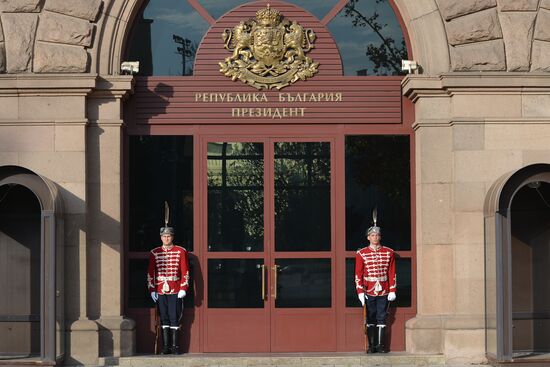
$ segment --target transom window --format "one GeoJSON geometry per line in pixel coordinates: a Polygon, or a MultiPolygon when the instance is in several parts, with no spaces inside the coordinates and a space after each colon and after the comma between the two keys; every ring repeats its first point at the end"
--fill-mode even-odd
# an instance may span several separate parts
{"type": "MultiPolygon", "coordinates": [[[[247,3],[242,0],[204,0],[191,3],[185,0],[149,0],[144,6],[135,23],[127,51],[127,60],[140,61],[140,76],[193,76],[193,65],[198,46],[210,27],[209,20],[219,18],[236,7],[247,3]]],[[[389,0],[351,0],[342,5],[336,0],[290,0],[289,2],[301,7],[319,19],[331,33],[339,49],[345,75],[358,76],[399,75],[401,60],[407,58],[407,49],[401,27],[389,0]]]]}

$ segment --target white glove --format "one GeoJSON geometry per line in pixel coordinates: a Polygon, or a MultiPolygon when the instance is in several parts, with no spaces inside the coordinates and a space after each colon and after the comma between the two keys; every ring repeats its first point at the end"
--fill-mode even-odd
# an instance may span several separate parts
{"type": "Polygon", "coordinates": [[[151,292],[150,295],[151,293],[151,297],[154,303],[155,302],[158,300],[158,296],[157,292],[151,292]]]}
{"type": "Polygon", "coordinates": [[[396,293],[394,292],[390,292],[387,297],[388,301],[390,301],[390,302],[395,300],[396,298],[396,293]]]}
{"type": "Polygon", "coordinates": [[[361,294],[358,294],[359,301],[360,301],[362,306],[366,305],[365,304],[365,299],[367,298],[364,293],[359,293],[361,294]]]}
{"type": "Polygon", "coordinates": [[[186,291],[182,290],[181,289],[178,293],[177,298],[180,299],[185,297],[186,295],[186,291]]]}

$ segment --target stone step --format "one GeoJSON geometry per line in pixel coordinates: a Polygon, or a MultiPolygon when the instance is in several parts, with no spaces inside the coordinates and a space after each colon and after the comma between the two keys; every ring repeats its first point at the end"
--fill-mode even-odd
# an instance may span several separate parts
{"type": "Polygon", "coordinates": [[[148,366],[171,367],[197,367],[201,366],[208,367],[236,366],[257,367],[299,367],[322,366],[326,367],[393,366],[445,366],[445,360],[443,355],[414,355],[406,353],[393,352],[388,354],[379,354],[367,355],[363,353],[293,353],[271,354],[242,354],[238,353],[208,354],[189,354],[174,356],[160,356],[148,355],[114,358],[102,358],[100,364],[104,366],[118,366],[137,367],[148,366]]]}

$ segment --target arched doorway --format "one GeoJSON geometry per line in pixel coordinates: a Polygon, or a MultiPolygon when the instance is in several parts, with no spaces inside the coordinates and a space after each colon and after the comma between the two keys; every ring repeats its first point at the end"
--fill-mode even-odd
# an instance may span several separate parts
{"type": "Polygon", "coordinates": [[[550,293],[550,164],[535,164],[504,176],[496,182],[489,191],[485,205],[486,289],[486,353],[489,358],[499,361],[523,362],[530,360],[535,362],[550,361],[550,293]]]}
{"type": "Polygon", "coordinates": [[[5,357],[28,357],[40,355],[40,266],[41,262],[40,239],[40,205],[35,195],[25,186],[14,184],[0,186],[0,265],[3,275],[0,279],[0,285],[4,295],[0,300],[1,319],[0,328],[0,353],[5,357]]]}
{"type": "Polygon", "coordinates": [[[531,181],[520,188],[512,200],[511,209],[511,233],[512,297],[512,346],[514,358],[535,356],[550,353],[550,222],[550,183],[543,181],[531,181]]]}
{"type": "MultiPolygon", "coordinates": [[[[177,242],[190,250],[194,287],[186,299],[182,343],[187,352],[265,352],[358,351],[364,348],[361,308],[355,293],[353,274],[355,251],[365,245],[364,236],[374,206],[384,215],[385,243],[398,251],[398,301],[391,307],[391,350],[405,350],[405,321],[416,315],[414,219],[414,141],[412,104],[402,96],[399,66],[407,51],[407,39],[393,1],[375,2],[335,1],[319,2],[289,1],[223,2],[181,1],[162,2],[150,0],[137,15],[125,59],[141,61],[135,91],[125,107],[127,181],[126,286],[125,313],[137,321],[137,352],[153,352],[155,309],[143,282],[149,250],[157,245],[163,201],[170,202],[177,242]],[[316,45],[307,54],[320,65],[314,77],[293,84],[263,89],[264,77],[256,80],[255,87],[220,72],[220,62],[233,67],[222,33],[267,10],[268,6],[316,34],[316,45]],[[384,42],[359,20],[374,12],[381,15],[387,37],[395,41],[392,63],[380,63],[376,50],[384,49],[384,42]]],[[[271,12],[269,22],[279,23],[280,17],[271,12]]]]}
{"type": "Polygon", "coordinates": [[[63,235],[62,204],[55,185],[50,181],[24,168],[12,166],[0,167],[0,276],[3,295],[0,302],[0,358],[6,360],[31,358],[50,363],[62,360],[64,352],[64,334],[63,235]]]}

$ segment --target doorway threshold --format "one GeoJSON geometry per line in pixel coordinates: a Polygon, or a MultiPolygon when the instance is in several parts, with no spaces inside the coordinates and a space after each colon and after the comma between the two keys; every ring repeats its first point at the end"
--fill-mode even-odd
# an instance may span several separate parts
{"type": "Polygon", "coordinates": [[[445,359],[443,355],[415,355],[404,352],[393,352],[386,354],[379,354],[367,355],[363,353],[335,353],[203,353],[194,353],[179,355],[138,355],[129,357],[111,358],[102,358],[99,363],[103,366],[126,366],[130,367],[157,366],[169,367],[176,366],[185,367],[234,366],[257,367],[286,366],[290,367],[333,366],[343,367],[348,366],[353,367],[378,365],[379,366],[445,366],[445,359]]]}

